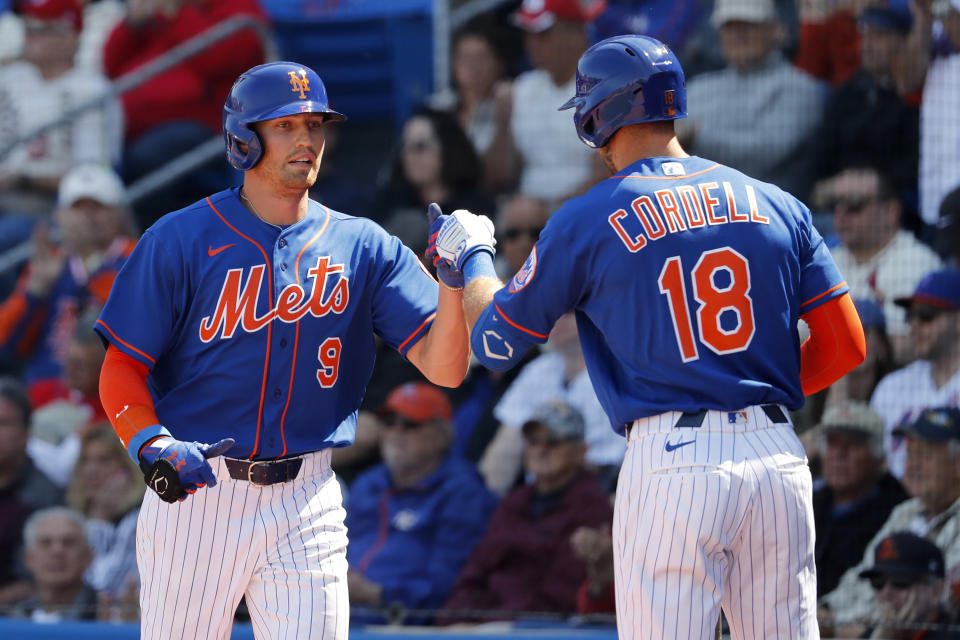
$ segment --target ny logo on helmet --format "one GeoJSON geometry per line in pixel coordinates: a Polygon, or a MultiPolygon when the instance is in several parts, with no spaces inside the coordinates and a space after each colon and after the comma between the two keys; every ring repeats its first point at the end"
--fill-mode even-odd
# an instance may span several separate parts
{"type": "Polygon", "coordinates": [[[304,70],[299,70],[299,76],[297,71],[289,71],[288,74],[290,78],[291,87],[291,91],[295,93],[299,92],[299,98],[303,99],[307,98],[305,93],[310,91],[309,81],[304,70]]]}

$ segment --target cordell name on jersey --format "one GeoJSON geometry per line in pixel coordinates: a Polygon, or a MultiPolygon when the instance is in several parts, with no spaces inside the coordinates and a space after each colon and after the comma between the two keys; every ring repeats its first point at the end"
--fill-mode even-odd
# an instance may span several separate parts
{"type": "Polygon", "coordinates": [[[622,208],[610,214],[607,219],[626,247],[632,252],[637,252],[647,246],[648,241],[656,241],[666,235],[699,228],[736,223],[749,223],[770,224],[769,218],[760,212],[754,187],[748,184],[737,186],[743,190],[737,198],[731,181],[709,181],[654,190],[653,195],[640,195],[631,202],[630,212],[622,208]],[[747,201],[745,209],[738,205],[737,199],[747,201]]]}
{"type": "Polygon", "coordinates": [[[309,295],[299,283],[288,284],[279,294],[276,305],[258,318],[256,309],[267,266],[263,264],[252,266],[241,290],[244,269],[230,269],[227,273],[213,314],[202,318],[199,328],[199,337],[205,344],[215,338],[226,339],[232,338],[238,326],[248,333],[253,333],[262,329],[275,318],[287,323],[297,322],[308,313],[319,319],[329,313],[342,314],[349,301],[349,279],[343,275],[344,264],[330,264],[330,256],[316,258],[316,264],[306,273],[312,283],[309,295]],[[326,295],[328,276],[338,275],[329,293],[326,295]]]}

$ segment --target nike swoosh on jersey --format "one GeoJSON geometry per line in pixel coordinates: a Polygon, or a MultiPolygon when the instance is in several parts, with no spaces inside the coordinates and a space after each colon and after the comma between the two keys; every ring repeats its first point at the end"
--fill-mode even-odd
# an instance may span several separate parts
{"type": "Polygon", "coordinates": [[[215,249],[211,246],[208,246],[208,256],[212,257],[225,250],[231,247],[235,246],[235,242],[230,244],[224,245],[215,249]]]}
{"type": "Polygon", "coordinates": [[[667,452],[671,452],[678,448],[695,442],[695,438],[694,440],[684,441],[672,444],[668,441],[665,445],[665,449],[667,452]]]}

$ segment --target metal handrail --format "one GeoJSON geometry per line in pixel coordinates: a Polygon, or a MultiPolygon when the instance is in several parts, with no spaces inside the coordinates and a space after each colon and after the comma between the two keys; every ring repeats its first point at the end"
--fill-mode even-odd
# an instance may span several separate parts
{"type": "MultiPolygon", "coordinates": [[[[110,89],[68,111],[57,120],[36,128],[21,137],[8,147],[0,150],[0,161],[21,144],[65,124],[85,112],[99,107],[107,101],[138,86],[238,31],[244,29],[252,29],[258,37],[263,47],[267,61],[277,60],[279,56],[273,33],[268,24],[253,16],[239,15],[222,21],[171,49],[165,54],[122,76],[112,83],[110,89]]],[[[127,187],[128,201],[132,203],[137,201],[223,152],[222,138],[216,137],[209,140],[144,176],[127,187]]],[[[30,258],[30,242],[26,241],[0,254],[0,274],[15,268],[30,258]]]]}
{"type": "Polygon", "coordinates": [[[106,91],[78,105],[64,114],[56,120],[42,125],[28,132],[13,142],[10,146],[0,150],[0,160],[2,160],[17,147],[44,133],[62,126],[85,112],[99,107],[114,97],[119,96],[177,65],[223,39],[242,29],[252,29],[258,36],[264,48],[267,61],[277,60],[278,54],[277,47],[270,26],[254,16],[238,15],[222,21],[171,49],[163,55],[156,58],[116,79],[106,91]]]}

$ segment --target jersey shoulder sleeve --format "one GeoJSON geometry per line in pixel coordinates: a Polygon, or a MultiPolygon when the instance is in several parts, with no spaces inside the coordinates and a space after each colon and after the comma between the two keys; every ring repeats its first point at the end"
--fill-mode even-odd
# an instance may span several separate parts
{"type": "Polygon", "coordinates": [[[369,262],[370,268],[369,286],[373,287],[371,298],[374,329],[386,342],[405,356],[407,352],[428,330],[436,314],[438,290],[438,285],[414,252],[396,237],[389,234],[378,224],[368,219],[337,214],[345,225],[355,227],[356,241],[364,254],[362,259],[369,262]]]}
{"type": "Polygon", "coordinates": [[[849,287],[838,267],[823,238],[813,223],[811,212],[804,204],[790,194],[780,191],[785,211],[784,223],[792,227],[796,238],[800,277],[799,290],[799,303],[800,315],[806,314],[820,305],[849,291],[849,287]]]}

